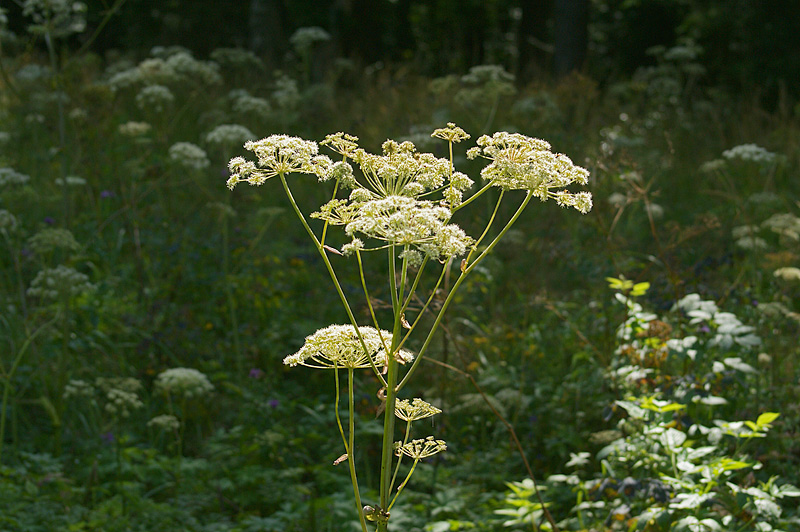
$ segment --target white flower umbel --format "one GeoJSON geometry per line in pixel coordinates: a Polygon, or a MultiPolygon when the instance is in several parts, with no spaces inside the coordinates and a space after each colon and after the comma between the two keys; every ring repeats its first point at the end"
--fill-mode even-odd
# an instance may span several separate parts
{"type": "Polygon", "coordinates": [[[30,296],[37,297],[44,299],[58,300],[67,297],[75,297],[95,289],[94,285],[88,281],[88,276],[79,272],[72,268],[62,265],[60,265],[55,268],[47,268],[38,272],[31,284],[26,293],[30,296]]]}
{"type": "Polygon", "coordinates": [[[404,455],[416,460],[427,458],[447,449],[446,443],[442,440],[437,440],[431,435],[424,439],[416,439],[403,445],[400,441],[395,443],[395,453],[397,456],[404,455]]]}
{"type": "Polygon", "coordinates": [[[208,167],[210,163],[205,150],[194,144],[189,142],[177,142],[170,147],[169,152],[170,159],[182,166],[197,170],[201,170],[208,167]]]}
{"type": "Polygon", "coordinates": [[[441,410],[423,400],[415,397],[412,401],[404,400],[397,400],[395,407],[395,413],[398,418],[409,422],[429,417],[441,413],[441,410]]]}
{"type": "Polygon", "coordinates": [[[467,151],[467,155],[471,160],[479,156],[493,161],[480,172],[482,177],[494,186],[509,190],[529,190],[542,201],[552,197],[559,205],[573,207],[585,214],[591,210],[592,204],[591,194],[587,192],[572,193],[567,191],[554,191],[550,189],[561,189],[575,183],[587,185],[589,173],[586,169],[576,165],[565,155],[552,153],[550,144],[543,140],[512,133],[500,132],[491,136],[483,135],[477,141],[478,146],[467,151]]]}
{"type": "Polygon", "coordinates": [[[155,390],[158,392],[181,397],[188,399],[201,397],[209,394],[213,391],[214,387],[209,381],[205,374],[193,368],[181,368],[179,367],[166,370],[158,375],[155,381],[155,390]]]}
{"type": "MultiPolygon", "coordinates": [[[[352,325],[332,325],[317,331],[307,337],[303,346],[298,352],[285,358],[283,363],[290,366],[303,365],[309,367],[323,369],[342,368],[351,369],[377,367],[385,367],[387,358],[386,350],[392,343],[392,334],[387,331],[364,326],[358,328],[358,334],[352,325]]],[[[413,354],[406,350],[401,350],[395,354],[395,359],[404,363],[413,359],[413,354]]]]}
{"type": "Polygon", "coordinates": [[[318,148],[317,143],[285,135],[274,135],[257,141],[249,141],[244,144],[244,148],[255,153],[257,157],[257,163],[246,160],[242,157],[234,157],[229,164],[231,175],[227,183],[231,191],[239,182],[244,181],[257,186],[261,185],[267,180],[280,174],[300,173],[313,174],[326,177],[333,163],[328,157],[318,155],[318,148]]]}
{"type": "Polygon", "coordinates": [[[166,414],[164,415],[159,415],[149,420],[146,426],[170,432],[177,431],[180,427],[180,421],[173,415],[166,414]]]}

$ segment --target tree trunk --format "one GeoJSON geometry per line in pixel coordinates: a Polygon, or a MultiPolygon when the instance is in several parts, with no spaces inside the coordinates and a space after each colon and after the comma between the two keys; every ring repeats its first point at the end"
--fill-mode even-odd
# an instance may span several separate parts
{"type": "Polygon", "coordinates": [[[589,4],[588,0],[555,0],[554,17],[555,32],[554,69],[556,77],[562,77],[574,71],[581,69],[586,57],[588,42],[588,14],[589,4]]]}
{"type": "Polygon", "coordinates": [[[548,22],[552,14],[553,0],[524,0],[520,3],[522,11],[519,30],[518,43],[518,55],[517,77],[520,82],[527,83],[549,71],[553,49],[548,33],[548,22]]]}
{"type": "Polygon", "coordinates": [[[250,34],[250,47],[252,51],[263,56],[269,66],[279,65],[287,48],[288,36],[286,32],[286,13],[285,8],[281,0],[250,0],[249,28],[250,34]]]}

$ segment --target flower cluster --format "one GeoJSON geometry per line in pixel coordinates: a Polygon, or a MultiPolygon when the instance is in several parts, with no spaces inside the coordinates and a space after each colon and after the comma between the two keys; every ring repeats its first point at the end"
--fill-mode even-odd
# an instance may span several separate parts
{"type": "Polygon", "coordinates": [[[28,175],[20,173],[9,167],[0,167],[0,187],[13,184],[18,185],[27,183],[30,179],[28,175]]]}
{"type": "Polygon", "coordinates": [[[550,189],[561,189],[573,183],[587,184],[589,174],[587,170],[574,164],[566,155],[552,153],[550,144],[543,140],[506,132],[498,132],[491,136],[483,135],[477,141],[478,146],[467,151],[468,158],[473,159],[480,156],[493,161],[480,172],[482,177],[493,185],[509,190],[529,190],[542,201],[552,197],[560,206],[573,207],[585,215],[592,207],[592,198],[590,193],[586,192],[573,193],[561,190],[555,192],[550,189]]]}
{"type": "MultiPolygon", "coordinates": [[[[353,369],[385,366],[387,362],[387,351],[392,341],[392,334],[387,331],[364,326],[358,328],[358,332],[352,325],[332,325],[317,331],[306,338],[303,347],[296,353],[285,358],[283,363],[290,366],[303,365],[309,367],[323,369],[342,368],[353,369]]],[[[413,354],[409,351],[402,349],[394,354],[395,359],[402,364],[413,360],[413,354]]]]}
{"type": "Polygon", "coordinates": [[[189,142],[178,142],[169,147],[169,153],[170,159],[183,166],[190,169],[199,170],[207,168],[210,164],[209,160],[205,151],[201,147],[189,142]]]}
{"type": "Polygon", "coordinates": [[[174,102],[175,98],[173,94],[168,87],[161,85],[155,84],[144,87],[136,96],[136,104],[141,110],[157,114],[162,112],[174,102]]]}
{"type": "Polygon", "coordinates": [[[38,272],[31,284],[26,293],[30,296],[45,299],[57,300],[67,297],[72,297],[80,295],[95,289],[94,285],[88,281],[88,276],[79,272],[72,268],[62,265],[60,265],[55,268],[47,268],[38,272]]]}
{"type": "Polygon", "coordinates": [[[72,0],[26,0],[23,4],[23,15],[32,17],[35,24],[31,29],[35,31],[47,31],[58,37],[64,37],[76,33],[81,33],[86,28],[86,17],[87,7],[84,2],[76,2],[72,0]]]}
{"type": "Polygon", "coordinates": [[[312,26],[314,27],[301,27],[294,32],[290,38],[291,45],[301,54],[307,54],[316,42],[320,42],[329,41],[331,37],[329,33],[320,27],[312,26]]]}
{"type": "Polygon", "coordinates": [[[175,416],[166,414],[167,415],[159,415],[149,420],[146,426],[170,432],[176,431],[180,426],[180,421],[175,416]]]}
{"type": "Polygon", "coordinates": [[[447,449],[446,443],[442,440],[437,440],[431,435],[424,439],[416,439],[403,445],[399,442],[395,442],[394,447],[395,454],[398,456],[405,455],[415,460],[427,458],[447,449]]]}
{"type": "Polygon", "coordinates": [[[766,165],[774,163],[777,157],[775,154],[755,144],[743,144],[724,151],[722,155],[725,159],[732,160],[736,159],[766,165]]]}
{"type": "Polygon", "coordinates": [[[120,389],[112,388],[106,394],[106,403],[104,407],[105,411],[117,418],[125,418],[129,417],[131,410],[141,408],[143,404],[135,393],[120,389]]]}
{"type": "Polygon", "coordinates": [[[80,379],[71,379],[65,386],[62,397],[66,400],[72,397],[93,397],[96,389],[89,383],[80,379]]]}
{"type": "Polygon", "coordinates": [[[208,133],[205,138],[206,142],[223,146],[239,146],[247,141],[252,140],[255,136],[249,129],[241,125],[235,124],[224,124],[218,126],[208,133]]]}
{"type": "Polygon", "coordinates": [[[213,391],[214,387],[210,382],[205,374],[193,368],[184,368],[180,367],[166,370],[161,373],[156,377],[154,385],[156,392],[171,395],[179,396],[186,399],[198,398],[208,394],[213,391]]]}
{"type": "Polygon", "coordinates": [[[144,135],[148,133],[151,129],[151,125],[146,122],[142,122],[130,121],[120,125],[118,128],[119,133],[124,136],[131,137],[136,137],[144,135]]]}
{"type": "Polygon", "coordinates": [[[783,267],[779,268],[773,272],[774,276],[782,279],[788,281],[800,281],[800,269],[796,267],[783,267]]]}
{"type": "Polygon", "coordinates": [[[301,173],[314,174],[322,178],[327,176],[333,163],[327,156],[318,155],[318,148],[317,143],[285,135],[273,135],[257,141],[249,141],[244,144],[244,148],[255,153],[258,159],[257,163],[246,160],[242,157],[234,157],[229,163],[230,177],[227,184],[231,190],[240,182],[244,181],[257,186],[261,185],[268,179],[280,174],[301,173]]]}
{"type": "Polygon", "coordinates": [[[86,185],[86,180],[79,176],[71,175],[64,178],[56,178],[54,182],[59,186],[82,186],[86,185]]]}
{"type": "Polygon", "coordinates": [[[11,233],[17,228],[18,222],[15,216],[7,210],[3,209],[0,209],[0,231],[7,233],[11,233]]]}
{"type": "Polygon", "coordinates": [[[408,400],[400,400],[396,401],[395,409],[395,413],[398,418],[409,422],[425,418],[441,413],[441,410],[423,400],[415,397],[410,403],[408,400]]]}

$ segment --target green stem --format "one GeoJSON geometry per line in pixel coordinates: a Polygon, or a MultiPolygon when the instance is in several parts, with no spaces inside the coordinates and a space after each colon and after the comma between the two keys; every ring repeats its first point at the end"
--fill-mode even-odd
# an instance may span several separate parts
{"type": "MultiPolygon", "coordinates": [[[[390,492],[392,488],[393,488],[402,459],[403,455],[402,453],[399,454],[392,478],[390,482],[390,492]]],[[[410,432],[412,421],[408,420],[406,429],[403,441],[401,447],[406,445],[410,436],[410,432]]]]}
{"type": "Polygon", "coordinates": [[[10,391],[12,386],[12,379],[25,353],[32,342],[38,335],[61,318],[58,312],[51,320],[43,324],[28,336],[18,351],[10,369],[4,378],[4,386],[0,416],[0,464],[2,464],[2,453],[5,434],[6,417],[10,391]]]}
{"type": "Polygon", "coordinates": [[[408,474],[402,483],[398,486],[397,491],[393,499],[386,510],[389,511],[399,496],[402,490],[410,479],[420,459],[415,459],[413,464],[408,474]]]}
{"type": "MultiPolygon", "coordinates": [[[[359,273],[366,300],[374,326],[377,330],[381,330],[377,320],[366,283],[360,251],[356,249],[356,255],[359,268],[359,273]]],[[[370,356],[369,358],[372,369],[375,374],[380,380],[383,386],[386,387],[386,382],[376,365],[374,359],[370,356]]],[[[379,335],[384,349],[384,352],[388,354],[390,352],[388,348],[385,344],[385,340],[382,335],[379,335]]]]}
{"type": "Polygon", "coordinates": [[[349,469],[355,498],[355,502],[361,525],[362,532],[367,532],[367,528],[356,475],[354,449],[354,420],[355,416],[354,407],[354,382],[353,368],[348,368],[348,397],[349,419],[349,442],[347,448],[349,469]]]}
{"type": "Polygon", "coordinates": [[[467,276],[493,249],[498,242],[513,225],[522,213],[533,196],[532,192],[529,191],[517,210],[507,224],[479,256],[463,270],[447,296],[440,309],[426,339],[415,360],[408,372],[398,385],[397,390],[402,389],[408,381],[418,366],[433,338],[434,334],[438,327],[449,305],[452,301],[457,290],[467,276]]]}
{"type": "MultiPolygon", "coordinates": [[[[337,292],[341,300],[350,321],[353,326],[365,352],[369,352],[359,329],[357,321],[348,302],[323,246],[314,233],[299,208],[289,188],[284,174],[280,173],[279,176],[285,192],[297,216],[311,238],[327,269],[337,292]]],[[[377,368],[373,367],[373,370],[379,375],[377,368]]]]}

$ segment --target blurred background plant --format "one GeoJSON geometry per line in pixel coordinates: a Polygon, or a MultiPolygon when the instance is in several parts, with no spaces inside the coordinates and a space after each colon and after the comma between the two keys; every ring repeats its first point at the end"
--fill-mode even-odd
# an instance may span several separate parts
{"type": "MultiPolygon", "coordinates": [[[[282,132],[318,140],[331,131],[349,131],[373,151],[388,137],[415,139],[448,121],[545,138],[591,172],[595,207],[584,221],[554,210],[528,210],[500,249],[466,282],[450,316],[413,391],[441,401],[435,433],[448,442],[448,457],[420,464],[391,515],[407,531],[530,529],[541,508],[522,477],[523,462],[493,408],[512,425],[535,472],[550,479],[542,496],[563,529],[612,529],[639,526],[711,529],[727,517],[744,530],[797,529],[796,497],[787,485],[798,485],[800,283],[798,249],[800,126],[797,2],[734,2],[725,8],[705,1],[619,0],[587,1],[585,54],[569,55],[564,20],[581,21],[563,11],[564,2],[468,1],[340,1],[152,2],[145,0],[58,2],[10,1],[0,7],[0,375],[3,392],[0,435],[0,530],[58,530],[337,531],[352,526],[348,475],[330,465],[342,452],[328,435],[336,428],[327,379],[285,371],[280,362],[308,332],[338,320],[338,300],[325,290],[318,259],[275,196],[252,192],[228,204],[226,163],[246,141],[282,132]],[[173,368],[195,368],[214,388],[207,400],[167,397],[156,389],[157,376],[173,368]],[[625,303],[608,295],[606,276],[651,285],[643,295],[620,291],[625,303]],[[302,55],[289,38],[300,28],[321,27],[331,39],[315,39],[302,55]],[[764,438],[741,438],[766,413],[776,413],[764,438]],[[134,379],[142,385],[133,392],[117,383],[105,390],[97,379],[134,379]],[[714,498],[692,508],[708,479],[715,479],[714,498]]],[[[375,396],[355,397],[361,428],[378,432],[375,396]]],[[[488,194],[486,204],[464,228],[484,226],[496,198],[488,194]]],[[[322,202],[315,187],[300,187],[297,201],[322,202]]],[[[368,471],[380,452],[366,443],[360,453],[368,471]]],[[[456,159],[455,166],[474,172],[471,161],[456,159]]]]}

